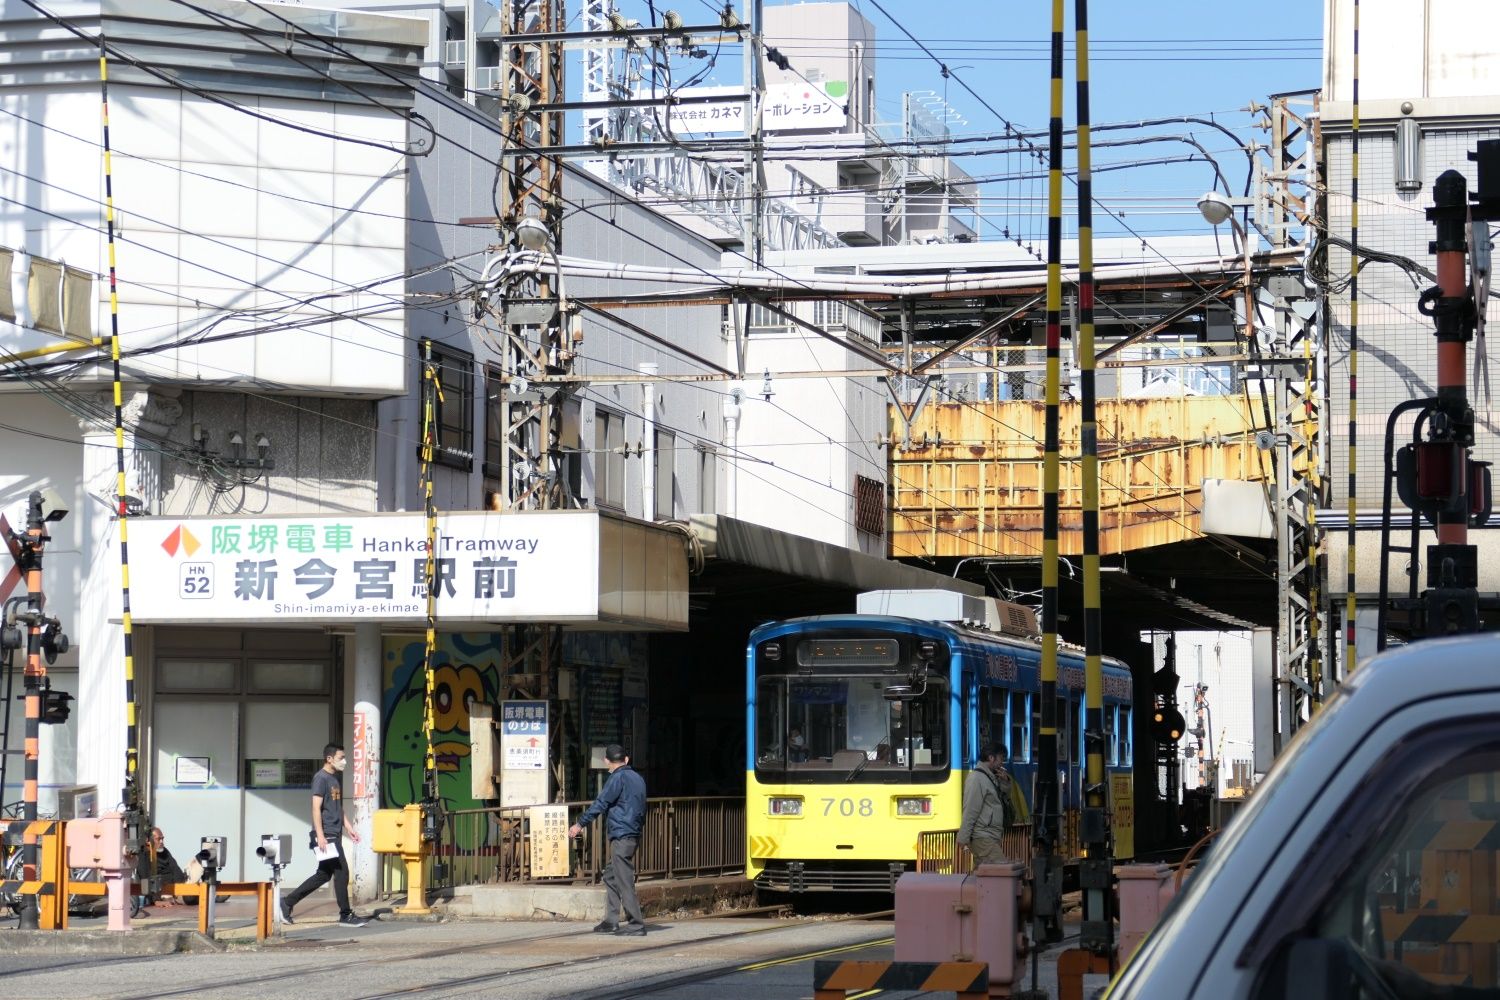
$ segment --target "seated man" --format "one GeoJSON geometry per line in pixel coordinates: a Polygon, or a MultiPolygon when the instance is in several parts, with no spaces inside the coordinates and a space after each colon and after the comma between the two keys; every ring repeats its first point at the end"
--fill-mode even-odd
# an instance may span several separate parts
{"type": "MultiPolygon", "coordinates": [[[[137,878],[143,881],[154,878],[158,886],[176,883],[199,882],[202,877],[202,865],[195,860],[189,862],[190,872],[183,869],[165,846],[164,835],[160,827],[152,827],[147,844],[140,854],[137,867],[137,878]]],[[[158,897],[155,893],[147,895],[144,905],[149,906],[157,902],[172,904],[179,901],[167,893],[158,897]]],[[[183,896],[180,901],[191,905],[197,902],[197,896],[183,896]]]]}

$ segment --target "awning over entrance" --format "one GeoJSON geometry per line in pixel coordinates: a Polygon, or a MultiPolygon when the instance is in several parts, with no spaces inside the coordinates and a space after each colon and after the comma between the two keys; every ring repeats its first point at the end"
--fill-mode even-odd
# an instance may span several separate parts
{"type": "MultiPolygon", "coordinates": [[[[337,625],[373,621],[405,626],[425,622],[428,544],[426,519],[418,513],[139,519],[130,520],[133,616],[139,623],[292,624],[337,625]]],[[[449,512],[438,516],[433,570],[438,627],[469,629],[485,624],[542,623],[639,630],[686,630],[688,623],[688,559],[682,530],[591,511],[449,512]]]]}
{"type": "Polygon", "coordinates": [[[836,595],[847,596],[840,610],[854,611],[853,594],[874,590],[915,589],[944,589],[982,597],[985,591],[982,585],[831,544],[719,515],[695,514],[689,517],[690,528],[702,546],[705,566],[702,583],[714,587],[719,598],[750,590],[764,594],[768,612],[787,616],[790,606],[805,598],[807,614],[830,610],[829,600],[836,595]]]}

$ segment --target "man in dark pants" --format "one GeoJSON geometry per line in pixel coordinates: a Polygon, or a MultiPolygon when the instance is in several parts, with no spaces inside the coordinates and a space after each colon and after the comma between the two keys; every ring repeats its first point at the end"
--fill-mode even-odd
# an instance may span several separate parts
{"type": "Polygon", "coordinates": [[[635,889],[636,869],[635,858],[646,809],[646,788],[643,778],[630,767],[630,759],[621,745],[610,744],[604,752],[610,775],[599,795],[568,830],[569,838],[575,837],[602,813],[610,846],[610,859],[603,878],[607,893],[606,913],[603,921],[594,928],[595,932],[637,936],[646,934],[646,930],[635,889]],[[622,924],[617,921],[622,914],[626,922],[622,924]]]}
{"type": "MultiPolygon", "coordinates": [[[[367,921],[355,914],[350,905],[348,891],[348,868],[342,849],[342,837],[346,830],[342,805],[340,775],[346,767],[346,753],[340,745],[330,743],[323,750],[323,767],[314,775],[311,785],[313,846],[320,852],[334,851],[333,856],[318,860],[315,872],[295,890],[281,899],[282,916],[286,923],[294,923],[291,912],[297,903],[332,879],[340,913],[339,924],[348,927],[363,927],[367,921]]],[[[358,842],[358,835],[350,826],[347,831],[352,840],[358,842]]]]}

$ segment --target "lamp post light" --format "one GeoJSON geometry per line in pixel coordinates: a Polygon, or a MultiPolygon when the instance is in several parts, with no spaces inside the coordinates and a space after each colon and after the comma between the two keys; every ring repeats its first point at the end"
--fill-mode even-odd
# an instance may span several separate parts
{"type": "Polygon", "coordinates": [[[1243,280],[1245,300],[1245,328],[1247,345],[1253,342],[1255,331],[1255,306],[1249,240],[1245,229],[1236,216],[1235,209],[1252,205],[1254,200],[1247,198],[1230,198],[1212,190],[1203,194],[1196,202],[1199,212],[1208,223],[1215,227],[1229,222],[1240,249],[1243,262],[1244,275],[1243,280]]]}
{"type": "Polygon", "coordinates": [[[563,273],[559,260],[552,245],[551,235],[546,225],[534,216],[526,216],[519,221],[515,230],[515,238],[522,248],[535,252],[545,252],[552,259],[557,279],[557,292],[562,323],[566,327],[567,301],[564,290],[563,273]]]}

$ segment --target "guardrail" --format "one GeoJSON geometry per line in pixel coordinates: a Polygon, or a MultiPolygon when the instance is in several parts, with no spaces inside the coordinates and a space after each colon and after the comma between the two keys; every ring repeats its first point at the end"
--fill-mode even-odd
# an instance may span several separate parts
{"type": "MultiPolygon", "coordinates": [[[[599,883],[608,859],[608,843],[601,818],[583,836],[569,844],[571,875],[564,877],[533,877],[530,864],[531,833],[527,807],[457,809],[444,815],[438,840],[424,862],[428,888],[443,889],[465,885],[503,883],[599,883]]],[[[636,858],[639,878],[695,878],[736,873],[744,871],[746,847],[745,808],[742,796],[648,799],[643,832],[636,858]]],[[[391,890],[404,879],[399,867],[387,863],[382,874],[383,889],[391,890]]],[[[575,822],[589,801],[567,802],[569,823],[575,822]]]]}
{"type": "MultiPolygon", "coordinates": [[[[934,830],[920,833],[918,838],[916,872],[943,874],[966,874],[974,868],[974,858],[966,846],[957,843],[957,830],[934,830]]],[[[1029,866],[1032,858],[1031,829],[1029,824],[1012,826],[1001,840],[1007,859],[1029,866]]]]}

